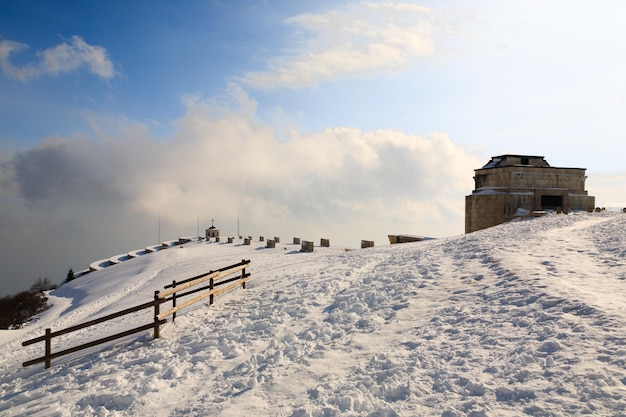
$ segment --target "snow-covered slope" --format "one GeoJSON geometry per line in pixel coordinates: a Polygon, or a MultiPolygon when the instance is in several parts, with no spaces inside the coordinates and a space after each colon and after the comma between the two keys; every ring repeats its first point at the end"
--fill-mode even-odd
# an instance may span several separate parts
{"type": "MultiPolygon", "coordinates": [[[[502,416],[626,415],[626,215],[615,213],[570,214],[556,215],[498,226],[468,235],[429,241],[346,252],[339,248],[316,248],[316,253],[300,253],[294,245],[281,245],[272,250],[257,246],[198,243],[139,257],[79,278],[51,293],[52,308],[23,330],[0,334],[0,415],[217,416],[502,416]],[[162,339],[152,340],[149,332],[53,361],[50,370],[38,365],[21,369],[21,362],[43,355],[43,345],[20,347],[23,340],[42,335],[46,326],[55,330],[150,300],[156,290],[171,282],[243,260],[251,259],[249,288],[228,294],[209,307],[204,303],[185,311],[162,329],[162,339]]],[[[54,340],[56,350],[151,321],[150,310],[98,327],[54,340]]]]}

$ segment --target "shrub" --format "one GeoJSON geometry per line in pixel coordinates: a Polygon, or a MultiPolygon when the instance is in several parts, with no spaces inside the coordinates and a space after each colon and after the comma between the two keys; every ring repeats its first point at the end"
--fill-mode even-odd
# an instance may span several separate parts
{"type": "Polygon", "coordinates": [[[42,293],[49,290],[57,288],[56,287],[55,283],[54,285],[47,277],[45,278],[38,278],[38,280],[30,287],[30,291],[34,293],[42,293]]]}
{"type": "Polygon", "coordinates": [[[47,299],[43,292],[38,292],[24,291],[12,296],[6,296],[0,299],[0,329],[7,329],[15,327],[20,327],[31,317],[44,311],[47,307],[47,299]]]}

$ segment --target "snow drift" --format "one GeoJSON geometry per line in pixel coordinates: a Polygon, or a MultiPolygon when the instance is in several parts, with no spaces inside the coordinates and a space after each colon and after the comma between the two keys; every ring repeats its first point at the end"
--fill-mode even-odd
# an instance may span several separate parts
{"type": "MultiPolygon", "coordinates": [[[[499,416],[626,415],[626,263],[626,215],[615,213],[582,213],[550,216],[502,225],[458,237],[345,252],[339,248],[316,248],[315,253],[301,253],[295,245],[279,245],[275,248],[211,243],[190,243],[181,248],[145,255],[82,277],[50,293],[53,307],[22,330],[0,332],[0,412],[5,415],[56,416],[94,415],[105,416],[229,416],[256,415],[306,417],[311,416],[499,416]],[[45,328],[60,329],[147,301],[164,285],[245,259],[251,259],[249,287],[218,298],[213,306],[201,304],[187,310],[162,328],[162,338],[153,341],[149,332],[58,359],[45,371],[41,365],[22,369],[21,362],[42,355],[43,346],[22,347],[20,342],[43,334],[45,328]]],[[[140,324],[147,318],[138,314],[101,328],[85,329],[59,341],[56,350],[140,324]]]]}

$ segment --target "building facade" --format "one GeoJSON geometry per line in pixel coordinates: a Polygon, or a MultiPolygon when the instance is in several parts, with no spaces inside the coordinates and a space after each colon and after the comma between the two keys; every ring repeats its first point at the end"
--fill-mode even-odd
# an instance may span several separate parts
{"type": "Polygon", "coordinates": [[[465,198],[465,232],[468,233],[489,227],[544,210],[567,211],[586,211],[593,210],[596,200],[585,191],[586,168],[567,168],[550,166],[543,156],[513,155],[494,156],[484,167],[475,170],[475,190],[465,198]]]}

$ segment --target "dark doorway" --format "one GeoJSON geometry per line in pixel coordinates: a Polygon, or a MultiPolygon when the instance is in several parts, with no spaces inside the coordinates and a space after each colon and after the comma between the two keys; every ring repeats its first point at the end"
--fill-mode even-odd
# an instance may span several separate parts
{"type": "Polygon", "coordinates": [[[541,198],[541,207],[544,209],[555,209],[558,207],[563,207],[563,196],[546,195],[542,195],[541,198]]]}

